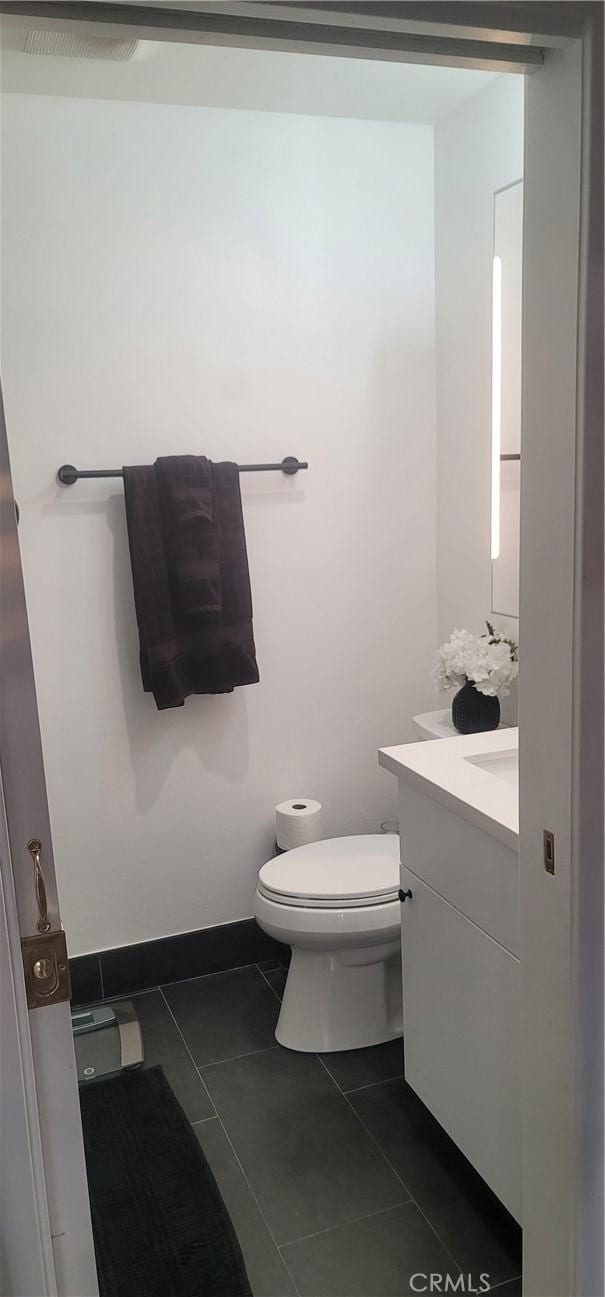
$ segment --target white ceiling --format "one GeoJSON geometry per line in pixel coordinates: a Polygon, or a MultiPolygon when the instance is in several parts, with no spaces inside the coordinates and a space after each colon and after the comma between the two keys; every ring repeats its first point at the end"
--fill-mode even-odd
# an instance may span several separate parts
{"type": "Polygon", "coordinates": [[[128,62],[24,54],[25,29],[3,26],[1,91],[220,107],[431,124],[448,115],[490,82],[496,74],[490,72],[282,52],[188,44],[141,42],[133,59],[128,62]]]}

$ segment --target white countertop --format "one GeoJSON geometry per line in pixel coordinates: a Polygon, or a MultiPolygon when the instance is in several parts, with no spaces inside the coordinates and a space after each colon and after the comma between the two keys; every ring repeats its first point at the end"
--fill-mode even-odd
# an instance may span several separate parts
{"type": "Polygon", "coordinates": [[[379,764],[396,775],[474,823],[509,847],[518,850],[519,832],[518,797],[518,781],[513,778],[505,760],[507,752],[511,755],[511,765],[518,748],[518,728],[511,727],[481,733],[407,744],[379,750],[379,764]],[[476,764],[477,759],[486,758],[486,769],[476,764]],[[492,771],[489,767],[489,757],[493,753],[495,757],[492,771]]]}

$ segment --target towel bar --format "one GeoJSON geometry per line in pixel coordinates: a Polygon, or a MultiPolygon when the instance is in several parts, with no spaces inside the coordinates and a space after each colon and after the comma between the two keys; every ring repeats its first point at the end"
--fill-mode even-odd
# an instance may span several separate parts
{"type": "MultiPolygon", "coordinates": [[[[60,483],[65,486],[74,484],[79,478],[96,478],[123,477],[123,469],[79,470],[74,466],[69,464],[64,464],[58,470],[57,477],[60,483]]],[[[238,465],[240,472],[274,471],[280,470],[287,475],[294,475],[300,470],[308,469],[308,462],[299,460],[293,456],[287,456],[279,463],[249,464],[238,465]]]]}

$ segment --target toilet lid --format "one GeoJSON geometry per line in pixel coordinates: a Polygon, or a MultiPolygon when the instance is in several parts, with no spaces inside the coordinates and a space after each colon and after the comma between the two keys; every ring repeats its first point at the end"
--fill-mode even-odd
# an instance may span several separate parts
{"type": "Polygon", "coordinates": [[[336,907],[384,903],[397,898],[399,883],[399,837],[394,834],[374,834],[325,839],[293,849],[271,860],[260,869],[259,888],[266,897],[288,904],[305,904],[336,907]]]}

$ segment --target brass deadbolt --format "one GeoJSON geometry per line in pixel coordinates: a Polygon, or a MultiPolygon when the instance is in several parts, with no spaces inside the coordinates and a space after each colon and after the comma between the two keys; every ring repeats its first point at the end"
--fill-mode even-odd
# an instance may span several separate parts
{"type": "Polygon", "coordinates": [[[62,929],[23,938],[21,942],[27,996],[28,1008],[33,1009],[70,1000],[71,991],[65,935],[62,929]]]}

